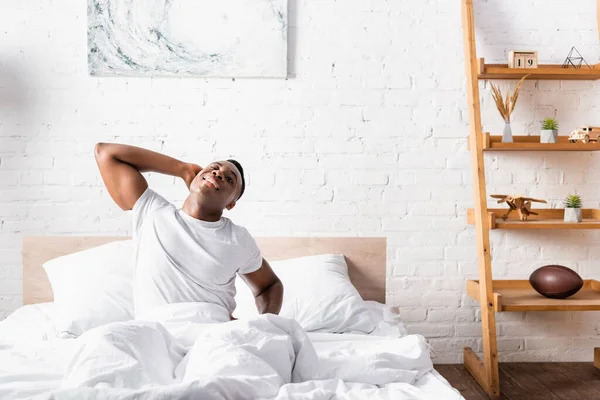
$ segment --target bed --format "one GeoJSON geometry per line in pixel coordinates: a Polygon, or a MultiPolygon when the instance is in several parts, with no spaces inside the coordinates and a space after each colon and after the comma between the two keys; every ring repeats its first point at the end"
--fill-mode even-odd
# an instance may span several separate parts
{"type": "MultiPolygon", "coordinates": [[[[344,254],[350,280],[365,302],[376,328],[368,334],[344,333],[304,332],[295,321],[275,316],[253,318],[217,325],[194,325],[194,338],[184,357],[176,340],[161,327],[153,326],[153,334],[161,336],[159,348],[164,335],[165,355],[153,344],[135,343],[129,348],[122,343],[141,341],[131,325],[119,332],[119,349],[115,348],[115,330],[107,333],[104,326],[93,329],[77,338],[57,338],[54,322],[57,314],[51,286],[42,265],[48,260],[112,242],[130,239],[125,237],[25,237],[23,244],[24,305],[0,323],[0,399],[34,398],[235,398],[310,399],[314,398],[427,399],[462,399],[461,394],[433,369],[424,337],[417,335],[408,335],[396,309],[385,305],[386,243],[385,238],[258,238],[257,242],[265,258],[271,262],[309,255],[331,253],[344,254]],[[151,365],[143,373],[134,357],[148,357],[149,364],[172,365],[166,378],[151,365]],[[288,351],[289,364],[281,362],[281,354],[288,351]],[[110,349],[103,352],[106,339],[110,338],[110,349]],[[113,357],[108,360],[97,355],[107,353],[113,357]],[[247,332],[260,332],[256,338],[247,332]]],[[[137,323],[135,329],[150,329],[137,323]]]]}

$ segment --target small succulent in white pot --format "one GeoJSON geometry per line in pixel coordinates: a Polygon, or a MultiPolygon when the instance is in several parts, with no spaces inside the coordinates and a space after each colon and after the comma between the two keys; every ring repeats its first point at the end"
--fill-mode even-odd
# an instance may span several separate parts
{"type": "Polygon", "coordinates": [[[565,202],[564,221],[567,222],[582,222],[582,212],[581,207],[582,203],[581,201],[581,197],[577,195],[569,195],[565,198],[565,202]]]}
{"type": "Polygon", "coordinates": [[[543,120],[541,130],[540,139],[540,143],[556,143],[558,136],[558,124],[556,120],[551,118],[547,118],[543,120]]]}

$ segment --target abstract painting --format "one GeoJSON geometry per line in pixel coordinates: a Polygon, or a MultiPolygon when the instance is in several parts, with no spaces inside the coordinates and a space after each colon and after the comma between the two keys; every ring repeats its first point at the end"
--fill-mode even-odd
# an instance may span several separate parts
{"type": "Polygon", "coordinates": [[[88,0],[88,61],[89,73],[94,76],[179,76],[216,77],[262,77],[283,78],[287,77],[287,0],[88,0]]]}

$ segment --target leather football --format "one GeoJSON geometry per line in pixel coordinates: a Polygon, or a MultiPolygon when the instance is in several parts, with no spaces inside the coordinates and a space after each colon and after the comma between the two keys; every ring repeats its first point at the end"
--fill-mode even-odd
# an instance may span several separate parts
{"type": "Polygon", "coordinates": [[[583,287],[583,280],[576,272],[564,266],[558,265],[546,265],[535,270],[530,276],[529,281],[531,285],[537,292],[546,297],[558,299],[564,299],[577,293],[583,287]]]}

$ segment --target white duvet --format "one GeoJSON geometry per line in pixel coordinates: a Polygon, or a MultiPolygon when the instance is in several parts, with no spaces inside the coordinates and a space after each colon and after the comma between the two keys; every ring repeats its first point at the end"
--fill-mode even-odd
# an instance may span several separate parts
{"type": "Polygon", "coordinates": [[[273,315],[264,315],[248,320],[212,324],[205,316],[195,321],[189,319],[189,309],[181,310],[187,318],[181,318],[176,308],[171,307],[167,317],[160,315],[153,321],[132,321],[105,325],[91,330],[76,339],[54,339],[38,332],[28,337],[7,332],[0,322],[0,399],[10,399],[32,397],[43,399],[340,399],[462,399],[460,395],[434,373],[424,338],[418,334],[401,337],[377,337],[360,335],[306,334],[296,321],[273,315]]]}

